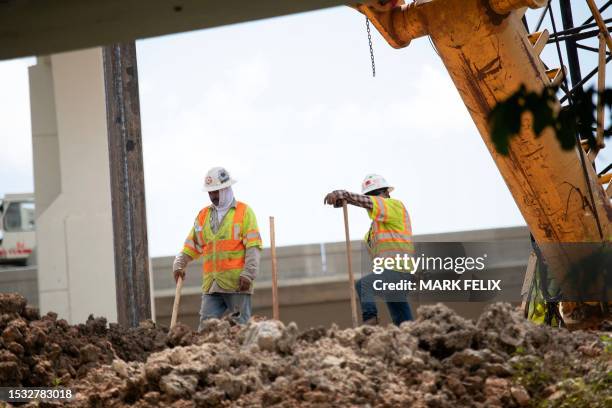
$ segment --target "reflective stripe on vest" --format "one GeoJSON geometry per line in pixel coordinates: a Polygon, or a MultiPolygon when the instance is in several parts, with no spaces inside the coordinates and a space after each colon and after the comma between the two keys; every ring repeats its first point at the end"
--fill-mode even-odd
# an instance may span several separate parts
{"type": "Polygon", "coordinates": [[[375,200],[374,217],[371,228],[366,237],[366,242],[369,238],[369,244],[370,254],[374,257],[394,257],[395,255],[414,254],[414,247],[409,216],[403,204],[396,200],[399,204],[399,206],[394,205],[390,206],[382,197],[371,197],[375,200]],[[394,226],[393,229],[388,229],[391,225],[390,219],[394,220],[401,219],[400,226],[394,226]]]}
{"type": "Polygon", "coordinates": [[[198,216],[198,224],[201,228],[199,232],[199,237],[202,243],[203,253],[203,291],[207,293],[215,280],[221,288],[228,290],[238,290],[239,275],[244,271],[245,254],[247,238],[242,236],[242,227],[247,206],[241,202],[237,202],[234,209],[233,218],[229,218],[227,213],[217,231],[213,233],[210,223],[209,207],[205,208],[198,216]]]}

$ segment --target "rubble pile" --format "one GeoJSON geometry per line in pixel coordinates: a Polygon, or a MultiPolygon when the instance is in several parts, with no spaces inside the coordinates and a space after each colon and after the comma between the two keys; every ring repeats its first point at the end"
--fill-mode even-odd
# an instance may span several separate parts
{"type": "Polygon", "coordinates": [[[356,329],[312,329],[299,333],[295,324],[284,325],[275,321],[252,321],[242,329],[225,320],[210,320],[195,344],[154,353],[143,363],[117,361],[90,371],[85,379],[72,385],[79,394],[76,406],[114,406],[133,405],[139,407],[167,406],[184,407],[233,406],[339,406],[492,407],[497,406],[512,407],[535,406],[543,400],[550,406],[608,407],[612,399],[612,380],[608,374],[612,369],[612,343],[605,333],[571,332],[534,325],[524,320],[507,303],[489,306],[477,322],[464,319],[443,305],[421,307],[416,322],[404,323],[400,328],[363,326],[356,329]]]}
{"type": "Polygon", "coordinates": [[[64,385],[72,380],[83,377],[91,368],[110,363],[117,359],[128,361],[145,361],[149,354],[175,346],[191,344],[194,334],[185,326],[180,327],[169,336],[167,329],[159,328],[151,321],[143,322],[140,327],[133,329],[125,329],[116,324],[108,326],[105,318],[90,316],[86,323],[72,326],[63,319],[58,319],[56,314],[51,312],[41,317],[37,309],[29,306],[21,295],[9,293],[1,293],[0,301],[0,386],[41,386],[64,385]]]}
{"type": "MultiPolygon", "coordinates": [[[[110,329],[94,338],[109,342],[112,360],[101,345],[98,362],[81,375],[70,376],[66,384],[78,395],[69,405],[81,407],[165,406],[182,407],[234,406],[316,406],[515,407],[539,406],[606,407],[612,402],[612,340],[609,332],[572,332],[535,325],[523,319],[507,304],[495,304],[488,307],[477,322],[464,319],[443,305],[420,307],[416,321],[388,327],[363,326],[355,329],[315,328],[300,332],[295,324],[284,325],[280,322],[268,320],[253,320],[245,327],[235,326],[231,320],[209,320],[201,334],[196,335],[185,327],[167,334],[162,329],[140,328],[163,333],[174,347],[155,352],[133,352],[138,337],[119,338],[110,329]]],[[[162,337],[149,336],[145,341],[149,349],[163,346],[162,337]]],[[[19,357],[3,345],[3,353],[7,352],[19,357]]],[[[26,324],[31,326],[38,320],[28,320],[26,324]]]]}

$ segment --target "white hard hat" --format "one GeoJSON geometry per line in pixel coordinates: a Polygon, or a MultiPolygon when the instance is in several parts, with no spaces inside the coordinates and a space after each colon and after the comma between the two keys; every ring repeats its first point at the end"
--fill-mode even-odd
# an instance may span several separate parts
{"type": "Polygon", "coordinates": [[[205,178],[204,185],[204,190],[209,192],[212,191],[217,191],[235,184],[237,180],[232,179],[229,173],[225,168],[221,167],[214,167],[209,170],[205,178]]]}
{"type": "Polygon", "coordinates": [[[390,186],[388,182],[381,175],[375,174],[368,174],[364,179],[362,183],[362,194],[366,194],[372,191],[383,188],[388,188],[390,193],[394,188],[390,186]]]}

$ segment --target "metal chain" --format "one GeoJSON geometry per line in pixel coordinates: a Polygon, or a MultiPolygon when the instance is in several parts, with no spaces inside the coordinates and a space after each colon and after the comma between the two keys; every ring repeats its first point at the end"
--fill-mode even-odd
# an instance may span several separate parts
{"type": "Polygon", "coordinates": [[[376,74],[375,68],[375,64],[373,48],[371,36],[370,26],[368,17],[366,15],[366,26],[368,38],[369,47],[371,60],[372,69],[373,77],[375,77],[375,72],[376,74]]]}

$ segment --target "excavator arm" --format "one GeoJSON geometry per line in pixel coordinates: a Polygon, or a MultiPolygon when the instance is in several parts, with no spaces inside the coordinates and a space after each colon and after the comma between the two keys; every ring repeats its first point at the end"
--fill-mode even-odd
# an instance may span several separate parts
{"type": "Polygon", "coordinates": [[[526,114],[522,119],[520,134],[511,140],[508,155],[500,155],[493,146],[487,119],[489,113],[496,104],[512,95],[523,85],[530,91],[541,91],[544,87],[560,82],[564,69],[547,70],[538,56],[548,37],[546,32],[529,34],[521,20],[527,8],[537,8],[546,5],[547,0],[423,0],[408,4],[381,5],[375,1],[353,6],[366,16],[393,48],[406,47],[414,38],[430,36],[465,105],[541,250],[552,275],[561,281],[571,266],[587,255],[591,247],[587,245],[580,250],[570,250],[572,243],[603,243],[612,241],[612,209],[610,198],[598,181],[598,177],[581,147],[568,151],[562,149],[550,127],[537,139],[532,130],[532,117],[526,114]]]}

